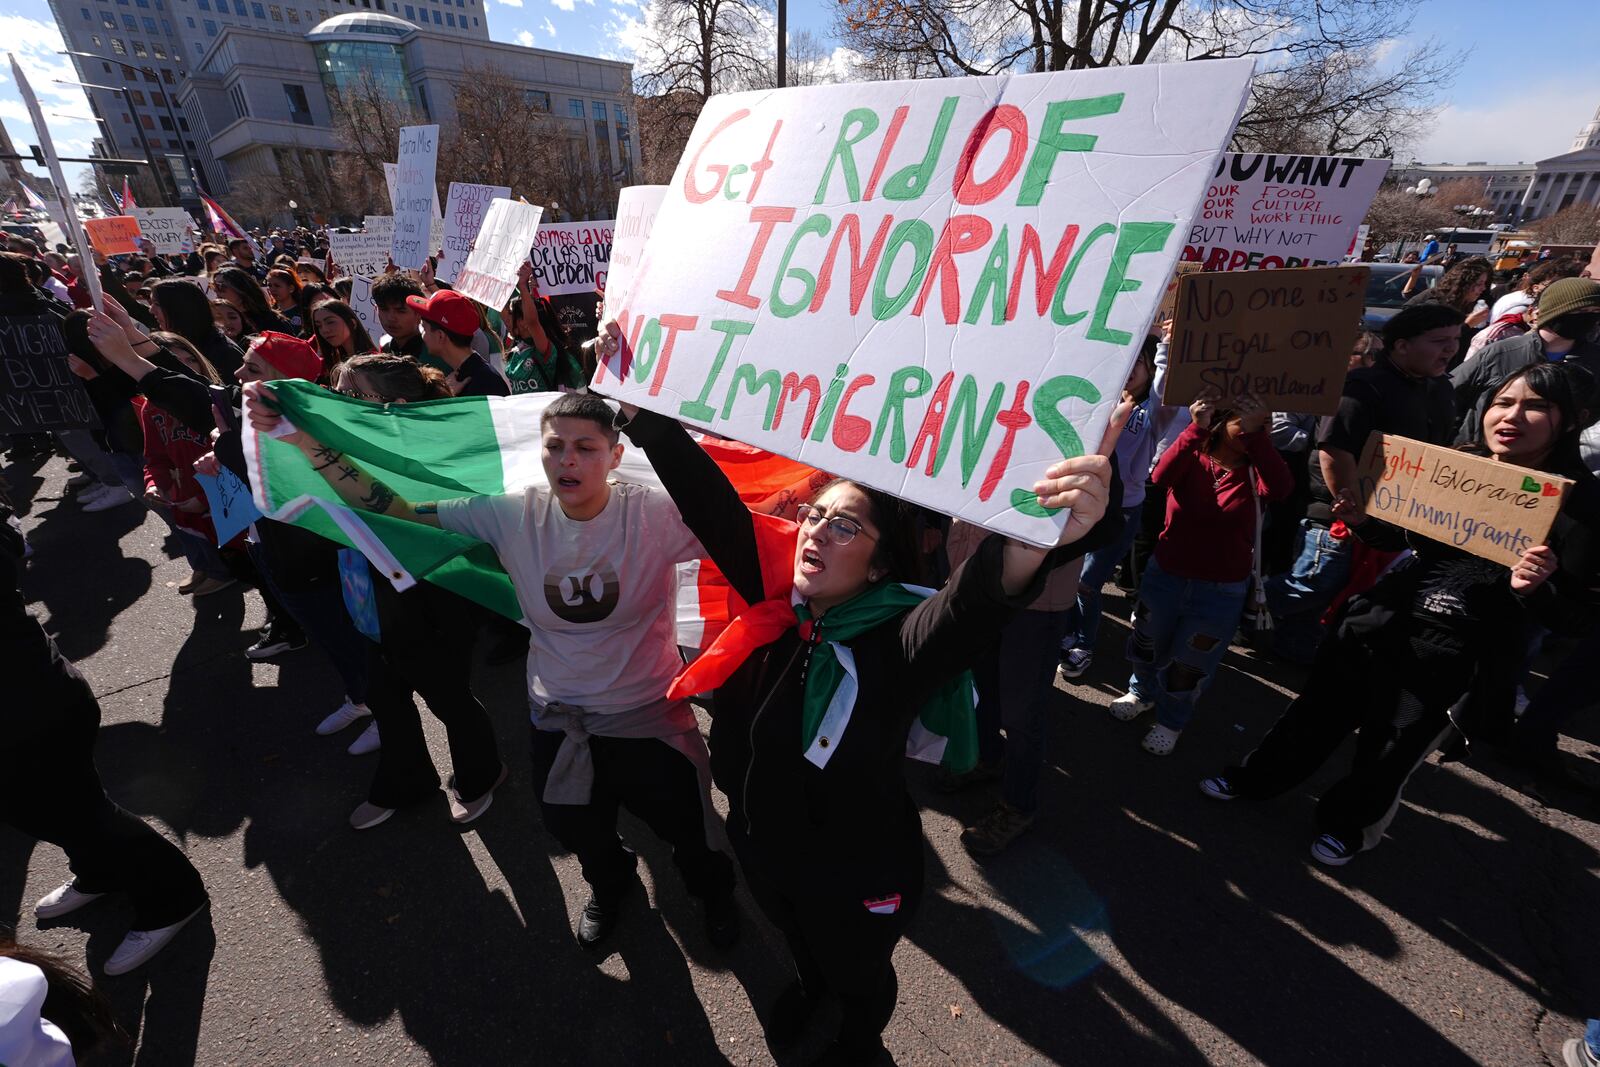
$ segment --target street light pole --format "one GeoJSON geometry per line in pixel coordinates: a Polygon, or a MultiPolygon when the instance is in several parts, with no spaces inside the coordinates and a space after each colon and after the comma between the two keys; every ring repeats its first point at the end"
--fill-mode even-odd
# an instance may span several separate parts
{"type": "MultiPolygon", "coordinates": [[[[171,94],[159,80],[155,82],[162,97],[162,102],[173,125],[173,132],[180,145],[179,149],[191,178],[202,193],[208,192],[200,169],[190,155],[184,133],[171,102],[171,94]]],[[[96,59],[106,62],[117,62],[116,58],[73,50],[65,50],[62,54],[85,58],[96,59]]],[[[153,78],[159,78],[159,71],[149,66],[132,67],[148,74],[153,78]]]]}
{"type": "Polygon", "coordinates": [[[141,146],[147,165],[151,168],[158,192],[165,192],[155,164],[148,140],[145,135],[143,127],[138,121],[138,115],[131,97],[130,91],[124,86],[113,86],[79,82],[56,78],[56,83],[74,85],[86,88],[121,93],[127,105],[131,119],[138,133],[141,146]]]}
{"type": "Polygon", "coordinates": [[[786,87],[786,27],[787,5],[786,0],[777,0],[776,23],[776,84],[778,88],[786,87]]]}

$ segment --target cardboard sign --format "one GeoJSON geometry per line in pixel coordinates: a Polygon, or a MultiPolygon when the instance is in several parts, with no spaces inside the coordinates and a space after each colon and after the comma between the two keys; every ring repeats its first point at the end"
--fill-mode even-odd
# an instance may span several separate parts
{"type": "Polygon", "coordinates": [[[183,208],[153,207],[135,207],[129,210],[129,215],[137,220],[138,229],[146,244],[146,250],[155,254],[167,255],[188,253],[194,250],[193,234],[197,229],[194,219],[183,208]]]}
{"type": "Polygon", "coordinates": [[[402,126],[399,133],[399,157],[394,203],[394,229],[391,247],[391,257],[396,266],[405,269],[420,269],[435,249],[431,247],[430,235],[437,192],[435,181],[439,125],[402,126]]]}
{"type": "Polygon", "coordinates": [[[385,333],[378,317],[372,297],[372,279],[368,277],[352,277],[350,306],[375,343],[380,343],[385,333]]]}
{"type": "Polygon", "coordinates": [[[222,466],[217,477],[196,473],[194,477],[203,490],[209,505],[210,518],[216,532],[219,547],[225,545],[263,515],[252,499],[249,487],[230,470],[222,466]]]}
{"type": "Polygon", "coordinates": [[[528,258],[533,268],[533,280],[540,294],[550,296],[593,294],[604,289],[613,243],[614,221],[570,223],[548,223],[540,226],[528,258]]]}
{"type": "Polygon", "coordinates": [[[507,199],[496,199],[491,202],[472,250],[455,283],[457,291],[495,310],[502,308],[515,288],[517,275],[537,232],[542,211],[541,207],[507,199]]]}
{"type": "Polygon", "coordinates": [[[1240,114],[1253,65],[1248,59],[756,91],[712,97],[702,110],[626,292],[611,277],[606,300],[628,342],[593,381],[605,393],[1041,546],[1055,543],[1068,515],[1039,507],[1031,487],[1055,461],[1097,448],[1219,157],[1240,114]]]}
{"type": "Polygon", "coordinates": [[[329,230],[326,235],[329,243],[329,259],[345,276],[371,278],[385,272],[389,260],[392,235],[386,231],[355,233],[340,233],[329,230]]]}
{"type": "Polygon", "coordinates": [[[1501,463],[1467,453],[1391,435],[1372,434],[1360,460],[1359,480],[1368,515],[1504,565],[1513,566],[1526,550],[1544,543],[1572,481],[1540,471],[1501,463]]]}
{"type": "Polygon", "coordinates": [[[1333,414],[1338,408],[1350,355],[1361,322],[1369,267],[1345,266],[1225,273],[1189,273],[1180,279],[1177,308],[1163,397],[1165,404],[1189,404],[1208,385],[1220,390],[1224,401],[1248,393],[1272,410],[1333,414]]]}
{"type": "Polygon", "coordinates": [[[141,251],[138,243],[141,233],[138,219],[131,216],[113,216],[84,220],[84,227],[95,250],[107,256],[137,253],[141,251]]]}
{"type": "Polygon", "coordinates": [[[1187,237],[1183,258],[1203,263],[1208,272],[1340,264],[1390,165],[1390,160],[1349,157],[1246,154],[1230,153],[1222,159],[1187,237]]]}
{"type": "Polygon", "coordinates": [[[604,289],[621,293],[630,289],[656,218],[669,188],[662,185],[629,186],[620,190],[611,252],[604,289]]]}
{"type": "Polygon", "coordinates": [[[466,261],[492,199],[510,199],[510,187],[450,182],[442,236],[442,253],[437,265],[436,278],[452,285],[466,261]]]}
{"type": "Polygon", "coordinates": [[[101,425],[83,383],[69,369],[67,359],[69,352],[56,317],[49,314],[0,316],[0,435],[76,429],[98,429],[101,425]]]}
{"type": "Polygon", "coordinates": [[[1199,271],[1202,267],[1199,263],[1188,261],[1179,261],[1175,266],[1173,275],[1169,280],[1160,305],[1153,321],[1158,324],[1175,317],[1179,283],[1183,275],[1199,271]]]}

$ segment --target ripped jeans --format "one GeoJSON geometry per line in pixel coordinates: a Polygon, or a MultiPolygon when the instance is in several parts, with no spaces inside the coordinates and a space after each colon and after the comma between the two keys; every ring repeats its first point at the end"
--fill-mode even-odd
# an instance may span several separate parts
{"type": "Polygon", "coordinates": [[[1248,579],[1223,583],[1177,578],[1162,570],[1153,556],[1147,564],[1139,590],[1126,654],[1133,668],[1129,689],[1138,699],[1155,703],[1158,721],[1171,730],[1182,731],[1192,718],[1196,704],[1214,674],[1235,633],[1245,603],[1248,579]]]}

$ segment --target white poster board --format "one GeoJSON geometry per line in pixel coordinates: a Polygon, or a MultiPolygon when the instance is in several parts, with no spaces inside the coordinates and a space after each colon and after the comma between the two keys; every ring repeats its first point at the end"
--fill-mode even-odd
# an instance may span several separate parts
{"type": "MultiPolygon", "coordinates": [[[[390,163],[386,162],[382,164],[386,183],[389,203],[392,213],[394,212],[398,193],[397,189],[399,168],[397,163],[390,163]]],[[[436,218],[443,218],[436,184],[433,193],[433,211],[436,218]]]]}
{"type": "Polygon", "coordinates": [[[195,221],[184,208],[173,207],[133,207],[127,213],[137,219],[141,236],[148,244],[148,251],[155,254],[166,255],[187,253],[194,250],[193,234],[199,231],[195,221]]]}
{"type": "Polygon", "coordinates": [[[592,222],[546,223],[541,225],[529,254],[536,291],[545,296],[595,294],[604,288],[613,242],[614,220],[592,222]]]}
{"type": "Polygon", "coordinates": [[[495,310],[502,308],[515,287],[517,275],[537,232],[542,211],[541,207],[507,199],[496,199],[491,202],[472,250],[455,283],[457,291],[495,310]]]}
{"type": "Polygon", "coordinates": [[[359,233],[341,233],[331,230],[326,233],[329,244],[329,258],[343,276],[372,278],[382,273],[387,269],[391,244],[391,230],[386,227],[359,233]]]}
{"type": "Polygon", "coordinates": [[[420,269],[435,249],[431,245],[430,237],[437,193],[435,182],[439,125],[402,126],[399,135],[399,155],[394,206],[394,228],[391,247],[391,259],[400,269],[420,269]]]}
{"type": "Polygon", "coordinates": [[[468,256],[492,199],[510,199],[510,187],[452,182],[449,187],[441,244],[442,252],[436,271],[436,278],[452,285],[468,256]]]}
{"type": "Polygon", "coordinates": [[[642,185],[623,188],[619,194],[611,256],[608,266],[605,288],[607,292],[625,292],[630,288],[668,187],[663,185],[642,185]]]}
{"type": "Polygon", "coordinates": [[[1031,487],[1054,462],[1097,448],[1211,177],[1243,106],[1254,63],[1247,59],[1028,74],[765,90],[712,97],[700,113],[628,290],[607,296],[628,343],[594,375],[597,390],[1039,545],[1054,544],[1068,515],[1040,508],[1031,487]]]}
{"type": "Polygon", "coordinates": [[[380,343],[384,333],[372,297],[372,279],[368,277],[352,277],[352,283],[350,305],[375,344],[380,343]]]}
{"type": "MultiPolygon", "coordinates": [[[[95,263],[87,236],[80,225],[75,206],[47,125],[34,92],[14,56],[9,56],[13,77],[35,130],[59,203],[61,214],[56,221],[63,231],[63,238],[72,242],[82,264],[89,265],[95,263]]],[[[104,301],[98,272],[92,269],[83,270],[82,279],[89,292],[93,306],[98,310],[104,310],[104,301]]]]}
{"type": "Polygon", "coordinates": [[[1228,153],[1221,160],[1185,241],[1184,259],[1200,262],[1207,271],[1317,266],[1342,263],[1348,253],[1357,230],[1389,168],[1391,160],[1344,157],[1228,153]]]}

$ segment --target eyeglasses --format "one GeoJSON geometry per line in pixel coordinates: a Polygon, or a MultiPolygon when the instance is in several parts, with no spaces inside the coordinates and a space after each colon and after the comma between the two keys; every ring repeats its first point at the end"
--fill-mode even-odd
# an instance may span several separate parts
{"type": "Polygon", "coordinates": [[[799,506],[796,513],[798,522],[802,529],[809,533],[814,532],[820,525],[826,525],[830,541],[842,547],[848,544],[859,534],[873,540],[877,539],[874,535],[867,533],[861,525],[850,519],[842,516],[829,517],[817,508],[808,504],[799,506]]]}

